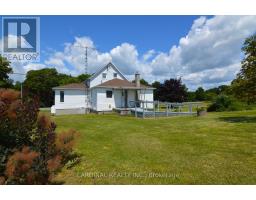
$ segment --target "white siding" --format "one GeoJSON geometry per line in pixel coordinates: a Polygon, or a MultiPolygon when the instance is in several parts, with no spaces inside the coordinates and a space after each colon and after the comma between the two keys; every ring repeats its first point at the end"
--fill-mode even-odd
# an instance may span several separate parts
{"type": "Polygon", "coordinates": [[[92,91],[92,109],[98,111],[111,111],[113,108],[122,107],[123,101],[122,96],[122,92],[121,90],[117,90],[105,88],[93,88],[92,91]],[[112,91],[112,98],[107,98],[106,93],[106,91],[112,91]]]}
{"type": "Polygon", "coordinates": [[[115,104],[114,92],[112,95],[112,98],[107,98],[106,95],[106,91],[109,90],[114,91],[110,89],[101,88],[97,88],[97,111],[110,111],[114,108],[116,107],[115,104]]]}
{"type": "MultiPolygon", "coordinates": [[[[118,108],[126,106],[125,105],[125,97],[126,96],[122,95],[122,90],[118,89],[98,88],[93,88],[91,92],[92,96],[91,97],[92,102],[91,100],[92,109],[98,111],[110,111],[114,108],[118,108]],[[112,98],[107,98],[106,95],[106,91],[107,91],[110,90],[114,93],[112,93],[112,98]]],[[[153,101],[153,91],[152,89],[148,89],[146,90],[141,90],[140,95],[140,100],[153,101]]],[[[128,106],[129,107],[133,106],[133,104],[130,105],[129,101],[133,101],[135,100],[135,96],[136,90],[128,90],[128,96],[127,100],[128,106]]],[[[153,108],[153,104],[151,103],[146,104],[144,105],[148,107],[146,108],[153,108]]]]}
{"type": "MultiPolygon", "coordinates": [[[[154,100],[153,95],[153,89],[148,89],[146,90],[141,90],[140,93],[140,100],[145,101],[152,101],[154,100]]],[[[153,103],[148,103],[144,105],[146,107],[152,109],[153,107],[153,103]]]]}
{"type": "Polygon", "coordinates": [[[113,95],[115,106],[114,104],[115,108],[118,108],[123,107],[124,98],[123,98],[122,94],[122,90],[113,90],[113,95]]]}
{"type": "Polygon", "coordinates": [[[144,90],[140,90],[140,100],[147,101],[153,101],[153,89],[148,89],[144,90]]]}
{"type": "Polygon", "coordinates": [[[93,88],[92,90],[91,88],[91,109],[96,110],[97,110],[97,88],[93,88]]]}
{"type": "Polygon", "coordinates": [[[86,105],[87,96],[85,91],[81,90],[71,90],[64,89],[60,90],[55,90],[55,109],[62,109],[73,108],[86,107],[87,103],[86,105]],[[64,91],[64,102],[60,102],[60,91],[64,91]]]}
{"type": "MultiPolygon", "coordinates": [[[[89,92],[90,96],[90,108],[96,111],[110,111],[114,108],[126,107],[125,106],[125,97],[126,96],[122,95],[122,90],[118,89],[98,88],[94,88],[89,92]],[[106,91],[110,89],[113,93],[112,94],[112,98],[107,98],[106,95],[106,91]]],[[[87,106],[87,102],[86,104],[87,98],[86,91],[80,90],[69,90],[65,89],[63,90],[55,90],[55,109],[59,109],[82,108],[86,108],[87,106]],[[64,91],[64,102],[60,102],[60,91],[64,91]]],[[[149,89],[145,90],[141,90],[140,93],[140,100],[151,101],[153,101],[153,91],[152,89],[149,89]]],[[[135,96],[136,90],[128,90],[127,96],[128,95],[127,99],[128,107],[131,107],[130,102],[135,100],[135,96]]],[[[153,104],[149,103],[146,105],[144,105],[148,108],[153,108],[153,104]]]]}
{"type": "Polygon", "coordinates": [[[115,70],[112,66],[110,66],[103,71],[97,76],[93,79],[91,80],[90,84],[90,88],[105,82],[110,80],[114,79],[114,73],[117,73],[117,77],[116,78],[120,79],[124,80],[123,79],[119,72],[115,70]],[[101,74],[106,73],[106,78],[103,78],[103,75],[101,74]]]}
{"type": "Polygon", "coordinates": [[[130,103],[130,101],[135,101],[135,97],[136,91],[134,90],[128,90],[128,103],[127,101],[128,107],[133,107],[134,105],[134,103],[130,103]]]}

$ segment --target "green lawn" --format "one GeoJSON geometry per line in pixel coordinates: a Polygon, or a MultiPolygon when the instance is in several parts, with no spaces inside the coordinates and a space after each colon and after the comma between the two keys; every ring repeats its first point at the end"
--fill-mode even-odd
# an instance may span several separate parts
{"type": "Polygon", "coordinates": [[[80,132],[81,136],[77,145],[76,151],[81,154],[81,162],[70,169],[65,169],[57,175],[56,180],[68,184],[256,184],[256,110],[251,111],[218,113],[210,113],[206,116],[200,117],[175,117],[152,119],[139,119],[129,116],[119,116],[115,114],[99,115],[92,114],[86,115],[80,115],[58,116],[51,118],[57,123],[58,131],[74,128],[80,132]]]}

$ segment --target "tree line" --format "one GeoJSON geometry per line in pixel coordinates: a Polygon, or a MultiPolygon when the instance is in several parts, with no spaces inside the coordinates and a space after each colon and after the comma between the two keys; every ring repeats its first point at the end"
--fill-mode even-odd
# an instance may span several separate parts
{"type": "MultiPolygon", "coordinates": [[[[77,76],[73,76],[57,72],[56,68],[46,68],[38,70],[31,70],[27,72],[26,77],[23,83],[23,92],[24,96],[37,97],[39,98],[41,107],[49,107],[53,105],[54,101],[54,93],[51,89],[54,87],[71,83],[80,83],[84,81],[91,76],[88,74],[82,74],[77,76]]],[[[21,82],[18,81],[14,83],[8,76],[13,72],[10,66],[10,62],[4,58],[0,56],[0,88],[7,88],[14,89],[20,91],[21,89],[21,82]]]]}

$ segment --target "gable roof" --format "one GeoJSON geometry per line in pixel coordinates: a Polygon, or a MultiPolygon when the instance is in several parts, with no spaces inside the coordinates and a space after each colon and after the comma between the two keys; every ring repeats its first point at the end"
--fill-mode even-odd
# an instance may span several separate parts
{"type": "Polygon", "coordinates": [[[60,85],[62,86],[53,87],[53,90],[60,89],[65,89],[80,90],[85,90],[87,88],[85,84],[83,83],[70,83],[72,84],[60,85]]]}
{"type": "Polygon", "coordinates": [[[109,88],[130,89],[154,89],[153,87],[142,85],[144,84],[140,84],[140,87],[138,88],[135,83],[131,82],[130,82],[127,80],[123,80],[115,78],[115,79],[110,80],[96,86],[93,87],[109,88]]]}
{"type": "Polygon", "coordinates": [[[95,73],[91,76],[89,80],[91,81],[92,80],[97,77],[100,73],[104,71],[106,68],[111,67],[117,71],[123,79],[127,80],[128,81],[127,79],[121,72],[113,63],[109,62],[107,65],[101,68],[95,73]]]}

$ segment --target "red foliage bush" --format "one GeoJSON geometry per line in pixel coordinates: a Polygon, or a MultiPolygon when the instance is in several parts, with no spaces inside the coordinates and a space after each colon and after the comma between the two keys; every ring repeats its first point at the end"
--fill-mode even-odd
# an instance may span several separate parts
{"type": "Polygon", "coordinates": [[[3,185],[5,182],[5,178],[4,177],[0,177],[0,185],[3,185]]]}
{"type": "Polygon", "coordinates": [[[62,156],[58,155],[57,155],[53,158],[48,160],[47,163],[47,168],[50,173],[49,180],[51,180],[52,179],[54,174],[63,166],[62,161],[62,156]]]}
{"type": "Polygon", "coordinates": [[[19,92],[12,90],[6,90],[0,89],[0,97],[1,101],[0,106],[0,112],[1,116],[7,115],[10,119],[15,119],[16,115],[16,111],[18,107],[19,107],[21,102],[19,98],[18,100],[19,92]]]}
{"type": "Polygon", "coordinates": [[[56,126],[49,118],[43,115],[38,117],[38,104],[36,99],[28,99],[21,101],[19,98],[19,93],[12,90],[0,90],[0,184],[47,184],[51,183],[54,174],[60,170],[66,162],[72,158],[73,153],[73,149],[77,135],[76,131],[72,130],[64,132],[60,134],[55,133],[56,126]]]}
{"type": "Polygon", "coordinates": [[[22,147],[24,148],[20,151],[16,151],[13,155],[10,156],[6,165],[6,169],[5,174],[8,178],[8,181],[11,182],[23,184],[33,184],[37,183],[37,180],[40,180],[40,177],[37,177],[39,174],[35,172],[34,167],[36,163],[36,158],[37,160],[39,156],[39,152],[31,151],[29,147],[22,147]]]}

